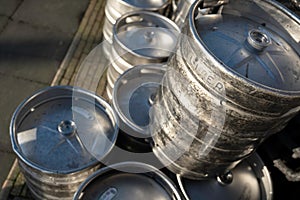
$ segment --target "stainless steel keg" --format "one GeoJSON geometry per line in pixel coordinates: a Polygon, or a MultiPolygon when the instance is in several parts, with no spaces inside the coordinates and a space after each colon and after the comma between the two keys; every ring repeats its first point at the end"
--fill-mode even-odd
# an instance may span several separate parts
{"type": "Polygon", "coordinates": [[[110,168],[108,167],[103,168],[96,172],[87,179],[79,188],[74,197],[74,200],[85,199],[114,199],[131,200],[136,199],[155,200],[159,199],[170,200],[180,200],[181,198],[179,193],[174,183],[165,175],[160,171],[150,165],[145,164],[136,162],[123,162],[112,165],[110,168]]]}
{"type": "Polygon", "coordinates": [[[126,70],[136,65],[139,65],[151,63],[162,63],[167,61],[176,45],[179,33],[179,29],[176,24],[167,18],[159,14],[145,11],[137,11],[126,14],[119,18],[114,26],[113,38],[113,42],[110,59],[111,65],[108,67],[107,78],[110,81],[106,89],[108,96],[111,97],[114,83],[119,76],[126,70]]]}
{"type": "Polygon", "coordinates": [[[183,33],[178,44],[176,52],[170,59],[157,103],[153,108],[153,125],[152,131],[155,144],[154,152],[162,162],[171,163],[168,167],[174,172],[179,173],[183,176],[195,179],[213,177],[217,174],[222,174],[231,169],[241,160],[249,156],[264,139],[282,129],[290,119],[298,113],[300,103],[300,61],[299,63],[300,20],[280,5],[272,1],[266,1],[234,0],[227,4],[217,7],[203,7],[203,1],[198,1],[192,5],[183,29],[183,33]],[[209,9],[209,12],[201,12],[204,10],[209,9]]]}
{"type": "Polygon", "coordinates": [[[213,178],[209,180],[191,180],[183,178],[179,175],[177,175],[177,181],[180,188],[186,200],[196,200],[201,199],[205,200],[216,199],[227,199],[236,200],[240,199],[259,200],[271,200],[273,195],[272,181],[268,170],[258,155],[255,154],[250,157],[244,160],[240,163],[229,173],[219,177],[213,178]]]}
{"type": "Polygon", "coordinates": [[[112,105],[119,119],[119,123],[120,131],[116,145],[126,150],[137,152],[151,152],[152,150],[150,144],[151,136],[148,125],[150,121],[149,116],[149,111],[155,99],[155,97],[165,71],[163,64],[150,64],[146,65],[136,66],[124,72],[115,83],[113,92],[112,105]]]}
{"type": "Polygon", "coordinates": [[[171,1],[169,0],[145,0],[141,1],[133,0],[107,0],[107,1],[105,9],[105,20],[103,30],[103,34],[105,39],[111,43],[112,43],[113,30],[113,26],[117,20],[118,18],[127,13],[134,11],[149,11],[156,12],[163,15],[167,14],[169,12],[168,10],[170,6],[171,1]]]}
{"type": "Polygon", "coordinates": [[[101,98],[87,91],[77,88],[66,86],[54,86],[42,90],[34,94],[19,105],[12,117],[10,128],[11,141],[14,152],[17,154],[20,168],[25,177],[28,187],[36,199],[71,199],[81,183],[91,174],[100,167],[100,162],[96,159],[102,159],[110,152],[116,140],[118,131],[117,119],[111,107],[101,98]]]}

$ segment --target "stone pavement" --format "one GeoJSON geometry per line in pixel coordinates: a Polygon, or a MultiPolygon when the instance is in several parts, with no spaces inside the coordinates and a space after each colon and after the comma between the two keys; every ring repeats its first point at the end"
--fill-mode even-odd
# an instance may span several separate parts
{"type": "MultiPolygon", "coordinates": [[[[0,170],[0,184],[7,191],[9,181],[5,180],[11,169],[10,175],[14,173],[17,168],[12,166],[15,160],[15,156],[12,150],[8,130],[10,119],[14,111],[21,101],[32,94],[37,90],[46,86],[50,85],[54,77],[62,62],[75,34],[89,4],[90,0],[55,0],[47,1],[25,0],[0,0],[0,95],[1,99],[0,104],[0,161],[1,165],[0,170]]],[[[17,179],[19,187],[13,190],[18,190],[24,186],[20,183],[22,176],[17,179]]],[[[0,199],[7,199],[0,188],[1,192],[0,199]]]]}
{"type": "MultiPolygon", "coordinates": [[[[75,34],[71,44],[69,40],[64,50],[60,49],[64,47],[55,48],[54,52],[45,47],[45,53],[41,50],[42,54],[50,56],[56,61],[56,65],[51,68],[47,66],[43,67],[44,61],[48,59],[43,60],[39,63],[33,63],[36,65],[32,66],[28,63],[28,67],[32,67],[31,73],[30,75],[22,71],[21,64],[25,64],[20,61],[20,71],[21,75],[28,76],[33,83],[37,82],[38,86],[31,89],[33,90],[20,97],[18,103],[37,89],[49,85],[78,85],[76,78],[80,68],[80,65],[89,53],[102,39],[102,30],[105,1],[101,0],[90,0],[87,9],[86,8],[87,3],[81,8],[85,13],[75,34]],[[66,49],[69,45],[69,49],[65,55],[66,49]],[[36,66],[41,67],[41,69],[37,68],[36,66]],[[63,55],[65,59],[61,59],[63,55]],[[53,72],[48,70],[53,70],[53,72]]],[[[0,194],[0,199],[32,199],[25,183],[24,177],[20,170],[11,149],[9,152],[11,155],[10,162],[14,164],[11,168],[9,165],[7,169],[11,169],[2,187],[2,190],[0,194]]],[[[49,20],[51,26],[56,27],[62,34],[69,29],[74,31],[73,26],[67,28],[63,25],[64,21],[55,25],[55,20],[49,20]]],[[[91,84],[93,78],[97,73],[95,75],[95,68],[89,68],[90,71],[85,74],[86,79],[85,82],[89,79],[91,84]]],[[[42,44],[36,42],[37,45],[32,47],[36,50],[43,48],[43,44],[47,44],[47,42],[42,44]]],[[[57,44],[63,46],[65,42],[63,37],[57,44]]],[[[49,40],[56,40],[55,33],[51,33],[53,37],[48,38],[49,40]]],[[[25,54],[26,54],[25,48],[21,47],[21,49],[15,48],[25,54]]],[[[22,19],[35,20],[31,17],[27,16],[22,19]]],[[[7,143],[10,145],[9,137],[7,135],[7,143]]],[[[36,23],[43,23],[40,19],[36,21],[36,23]]],[[[50,41],[49,45],[55,44],[55,42],[50,41]]],[[[32,44],[29,40],[28,47],[32,44]]],[[[90,89],[86,84],[85,89],[90,89]]],[[[55,13],[57,16],[59,21],[59,14],[55,13]]],[[[75,17],[73,14],[69,20],[75,17]]],[[[20,13],[25,13],[25,11],[21,11],[20,13]]],[[[37,11],[39,15],[42,12],[37,11]]],[[[71,38],[74,34],[70,34],[71,38]]],[[[37,51],[32,52],[37,54],[37,51]]],[[[47,40],[41,40],[42,42],[47,40]]],[[[102,85],[101,88],[105,88],[102,85]]],[[[71,13],[65,14],[70,15],[71,13]]],[[[70,2],[75,0],[70,0],[70,2]]],[[[7,134],[7,129],[5,133],[7,134]]]]}

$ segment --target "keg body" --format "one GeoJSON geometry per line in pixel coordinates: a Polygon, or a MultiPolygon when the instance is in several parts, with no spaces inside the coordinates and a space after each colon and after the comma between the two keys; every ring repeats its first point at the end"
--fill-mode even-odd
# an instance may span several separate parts
{"type": "Polygon", "coordinates": [[[153,127],[152,131],[155,144],[154,151],[173,171],[189,178],[198,179],[210,177],[224,173],[232,168],[241,160],[249,156],[264,139],[284,128],[286,124],[299,110],[299,77],[300,73],[299,58],[299,36],[296,31],[300,31],[299,20],[277,3],[266,1],[241,1],[237,0],[225,5],[217,13],[201,14],[201,1],[193,4],[186,21],[175,54],[171,57],[165,74],[157,103],[153,108],[153,127]],[[274,16],[280,16],[278,21],[274,16]],[[292,29],[285,29],[292,25],[292,29]]]}

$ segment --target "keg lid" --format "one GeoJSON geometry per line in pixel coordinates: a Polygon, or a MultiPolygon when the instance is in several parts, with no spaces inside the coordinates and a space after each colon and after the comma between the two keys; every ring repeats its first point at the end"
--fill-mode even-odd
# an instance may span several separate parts
{"type": "Polygon", "coordinates": [[[299,41],[300,21],[294,19],[280,9],[270,3],[262,1],[245,1],[240,0],[231,2],[213,14],[202,15],[198,8],[194,10],[192,22],[194,27],[197,40],[214,56],[231,71],[255,83],[275,89],[291,91],[300,91],[300,62],[299,41]]]}
{"type": "Polygon", "coordinates": [[[270,175],[267,169],[260,158],[257,154],[253,154],[252,156],[244,160],[239,164],[229,173],[219,177],[215,179],[205,180],[197,181],[199,180],[192,180],[183,178],[177,175],[177,179],[180,186],[187,200],[196,200],[201,199],[205,200],[214,199],[247,199],[256,200],[258,199],[271,200],[273,191],[272,186],[270,175]]]}
{"type": "Polygon", "coordinates": [[[165,72],[165,67],[161,64],[150,64],[148,65],[142,65],[134,67],[128,70],[122,75],[119,78],[116,82],[114,86],[113,97],[113,106],[119,118],[120,124],[120,129],[121,129],[128,134],[136,137],[145,138],[149,137],[150,133],[148,128],[149,122],[149,110],[152,105],[158,88],[165,72]]]}
{"type": "Polygon", "coordinates": [[[110,168],[106,167],[99,170],[87,179],[79,188],[74,197],[74,199],[103,199],[126,200],[138,199],[153,200],[159,199],[170,200],[180,200],[181,198],[174,185],[169,178],[157,169],[149,165],[144,164],[135,162],[126,162],[120,163],[114,165],[110,168]],[[150,172],[142,172],[147,169],[150,172]]]}
{"type": "Polygon", "coordinates": [[[14,150],[22,161],[36,169],[51,173],[57,173],[62,174],[75,172],[98,163],[95,157],[102,158],[108,153],[116,141],[118,129],[115,116],[109,105],[102,98],[98,97],[93,94],[82,89],[64,86],[56,86],[47,88],[38,92],[23,102],[17,109],[13,115],[10,128],[12,141],[14,150]],[[92,151],[94,155],[88,153],[92,151]]]}
{"type": "Polygon", "coordinates": [[[141,9],[144,10],[151,10],[151,8],[154,9],[159,9],[169,4],[170,0],[122,0],[128,4],[141,9]]]}
{"type": "Polygon", "coordinates": [[[105,8],[105,15],[112,24],[115,24],[116,20],[124,14],[133,11],[142,10],[156,12],[162,13],[166,13],[168,8],[168,4],[169,6],[171,2],[171,0],[107,0],[105,8]]]}
{"type": "Polygon", "coordinates": [[[165,62],[167,61],[167,59],[173,51],[176,45],[179,32],[179,29],[176,24],[167,18],[159,14],[143,11],[137,11],[126,14],[119,18],[114,26],[113,34],[113,45],[118,54],[133,65],[142,63],[165,62]]]}

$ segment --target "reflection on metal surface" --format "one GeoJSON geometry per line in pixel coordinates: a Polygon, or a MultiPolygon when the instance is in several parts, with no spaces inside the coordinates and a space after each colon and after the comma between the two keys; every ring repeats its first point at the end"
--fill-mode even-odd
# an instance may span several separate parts
{"type": "Polygon", "coordinates": [[[124,200],[135,200],[139,199],[152,200],[156,199],[171,200],[181,200],[181,196],[177,190],[175,185],[167,176],[157,169],[149,165],[141,163],[135,162],[123,162],[111,166],[111,168],[106,167],[99,170],[89,177],[86,181],[82,183],[75,195],[73,200],[82,199],[98,199],[99,195],[101,200],[104,194],[107,199],[124,200]],[[144,173],[145,170],[148,173],[144,173]]]}
{"type": "Polygon", "coordinates": [[[36,199],[71,199],[79,184],[90,174],[100,167],[100,162],[96,159],[101,159],[105,157],[111,149],[116,140],[117,134],[117,120],[108,104],[102,98],[98,97],[87,91],[77,88],[65,86],[55,86],[44,89],[38,92],[27,99],[16,109],[11,121],[10,131],[13,148],[18,157],[21,171],[24,173],[28,186],[36,199]]]}

